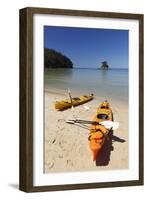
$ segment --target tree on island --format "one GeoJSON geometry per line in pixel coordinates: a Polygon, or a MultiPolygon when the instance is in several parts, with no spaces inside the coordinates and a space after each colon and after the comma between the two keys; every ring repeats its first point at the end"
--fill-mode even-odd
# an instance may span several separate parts
{"type": "Polygon", "coordinates": [[[47,68],[72,68],[73,66],[73,64],[71,60],[66,56],[61,53],[56,51],[53,49],[44,48],[44,67],[47,68]]]}
{"type": "Polygon", "coordinates": [[[106,62],[108,61],[105,61],[101,62],[101,69],[108,69],[109,67],[108,63],[106,62]]]}

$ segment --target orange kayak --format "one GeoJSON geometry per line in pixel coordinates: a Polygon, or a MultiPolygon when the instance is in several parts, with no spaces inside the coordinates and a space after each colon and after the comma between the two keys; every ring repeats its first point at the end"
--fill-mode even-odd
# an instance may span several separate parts
{"type": "Polygon", "coordinates": [[[107,101],[103,101],[105,102],[102,102],[98,108],[97,107],[96,113],[93,118],[92,121],[97,122],[97,123],[91,125],[90,130],[90,134],[88,140],[89,138],[89,146],[92,152],[93,156],[93,161],[95,161],[97,159],[100,152],[105,142],[107,136],[109,132],[109,129],[105,128],[103,125],[99,124],[99,122],[106,121],[108,120],[113,121],[113,114],[108,102],[107,101]]]}

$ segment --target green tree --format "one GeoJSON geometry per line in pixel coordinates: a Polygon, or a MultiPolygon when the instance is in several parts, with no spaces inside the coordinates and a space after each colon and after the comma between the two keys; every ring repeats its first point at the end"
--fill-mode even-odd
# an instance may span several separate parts
{"type": "Polygon", "coordinates": [[[61,53],[56,51],[53,49],[44,48],[44,67],[47,68],[72,68],[73,66],[73,64],[71,60],[66,56],[61,53]]]}

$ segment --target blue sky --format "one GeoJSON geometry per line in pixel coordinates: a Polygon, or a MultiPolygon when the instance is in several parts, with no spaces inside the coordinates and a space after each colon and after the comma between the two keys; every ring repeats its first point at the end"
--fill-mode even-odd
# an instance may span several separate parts
{"type": "Polygon", "coordinates": [[[106,60],[110,66],[110,67],[115,68],[128,68],[128,34],[129,34],[127,30],[102,29],[82,28],[63,27],[45,26],[44,29],[44,47],[51,48],[57,51],[62,53],[71,59],[75,67],[79,67],[94,68],[100,67],[102,61],[106,60]]]}

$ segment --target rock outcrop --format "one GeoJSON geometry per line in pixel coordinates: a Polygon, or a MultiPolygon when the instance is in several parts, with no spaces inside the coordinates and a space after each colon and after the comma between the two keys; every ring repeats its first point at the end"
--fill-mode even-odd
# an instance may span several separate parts
{"type": "Polygon", "coordinates": [[[47,68],[72,68],[73,66],[73,64],[71,60],[66,56],[61,53],[56,51],[52,49],[44,48],[44,67],[47,68]]]}

